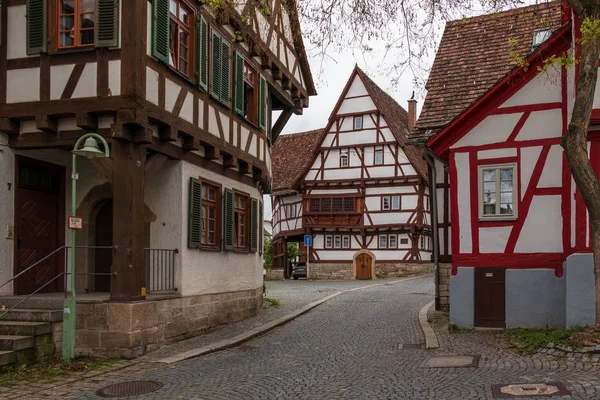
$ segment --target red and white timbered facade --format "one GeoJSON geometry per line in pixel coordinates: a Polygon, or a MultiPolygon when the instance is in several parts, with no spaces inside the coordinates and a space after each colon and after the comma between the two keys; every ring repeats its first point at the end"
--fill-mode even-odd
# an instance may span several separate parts
{"type": "MultiPolygon", "coordinates": [[[[408,154],[404,144],[408,130],[406,111],[378,87],[357,67],[353,72],[332,113],[327,127],[322,130],[298,134],[298,138],[312,145],[313,150],[303,168],[298,168],[299,174],[291,189],[278,195],[277,166],[284,163],[274,162],[275,190],[273,200],[274,238],[288,238],[302,234],[313,234],[313,245],[310,256],[311,263],[335,264],[352,263],[357,252],[368,251],[374,259],[376,265],[381,263],[394,264],[409,262],[431,261],[430,216],[426,170],[420,155],[411,148],[408,154]]],[[[277,153],[277,145],[287,149],[285,135],[274,148],[274,157],[283,157],[277,153]]],[[[296,140],[292,134],[288,140],[296,140]]],[[[288,157],[293,154],[287,150],[288,157]]]]}

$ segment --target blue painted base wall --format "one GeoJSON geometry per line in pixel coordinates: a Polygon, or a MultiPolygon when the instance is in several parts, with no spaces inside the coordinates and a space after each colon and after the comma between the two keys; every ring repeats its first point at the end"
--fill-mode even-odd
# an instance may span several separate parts
{"type": "MultiPolygon", "coordinates": [[[[566,259],[563,277],[556,277],[553,269],[506,269],[505,294],[506,328],[557,328],[594,325],[595,315],[595,295],[593,265],[593,254],[573,254],[566,259]]],[[[450,277],[450,322],[464,328],[474,327],[474,312],[475,302],[474,293],[475,269],[471,267],[457,267],[457,275],[450,277]]]]}

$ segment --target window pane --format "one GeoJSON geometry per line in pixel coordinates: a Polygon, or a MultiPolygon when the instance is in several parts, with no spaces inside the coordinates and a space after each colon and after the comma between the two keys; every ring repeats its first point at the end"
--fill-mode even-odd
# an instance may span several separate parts
{"type": "Polygon", "coordinates": [[[209,212],[209,218],[211,219],[215,219],[215,217],[216,209],[214,207],[210,207],[208,208],[209,212]]]}
{"type": "Polygon", "coordinates": [[[215,201],[216,199],[216,191],[214,189],[210,189],[209,191],[209,195],[208,199],[212,201],[215,201]]]}
{"type": "Polygon", "coordinates": [[[484,181],[483,188],[484,193],[495,193],[496,189],[496,183],[494,182],[485,182],[484,181]]]}
{"type": "Polygon", "coordinates": [[[214,244],[215,242],[215,233],[213,232],[209,232],[208,239],[208,243],[210,244],[214,244]]]}
{"type": "Polygon", "coordinates": [[[74,0],[61,0],[61,14],[73,14],[74,12],[74,0]]]}
{"type": "Polygon", "coordinates": [[[383,151],[379,150],[376,150],[375,155],[375,165],[382,165],[383,163],[383,151]]]}
{"type": "Polygon", "coordinates": [[[513,202],[512,197],[513,199],[513,195],[512,192],[508,192],[506,193],[501,193],[501,203],[511,203],[513,202]]]}
{"type": "Polygon", "coordinates": [[[95,0],[79,0],[80,2],[80,12],[82,13],[89,12],[93,12],[95,7],[95,0]]]}
{"type": "Polygon", "coordinates": [[[74,25],[74,17],[72,16],[66,16],[61,17],[61,25],[60,29],[63,30],[69,30],[73,29],[74,25]]]}
{"type": "Polygon", "coordinates": [[[389,210],[390,208],[390,198],[388,197],[383,197],[383,210],[389,210]]]}
{"type": "Polygon", "coordinates": [[[336,248],[340,248],[341,246],[341,237],[339,236],[335,236],[334,239],[334,247],[336,248]]]}
{"type": "Polygon", "coordinates": [[[484,204],[484,206],[483,211],[484,215],[495,215],[496,211],[495,206],[494,204],[484,204]]]}
{"type": "Polygon", "coordinates": [[[507,169],[501,169],[500,172],[500,179],[504,181],[504,180],[508,180],[512,181],[513,179],[513,169],[511,168],[507,169]]]}
{"type": "Polygon", "coordinates": [[[179,13],[179,19],[187,25],[188,25],[188,13],[185,9],[181,7],[179,13]]]}
{"type": "Polygon", "coordinates": [[[61,47],[66,47],[73,46],[74,44],[74,39],[71,33],[67,32],[65,33],[61,33],[60,37],[61,47]]]}
{"type": "Polygon", "coordinates": [[[176,4],[175,0],[171,0],[170,3],[170,12],[176,15],[177,13],[177,2],[176,4]]]}
{"type": "Polygon", "coordinates": [[[392,199],[392,207],[395,211],[396,210],[400,209],[400,197],[398,196],[393,196],[392,199]]]}
{"type": "Polygon", "coordinates": [[[208,230],[210,231],[214,231],[215,229],[215,221],[213,220],[209,220],[208,230]]]}
{"type": "Polygon", "coordinates": [[[387,246],[387,236],[384,235],[380,235],[379,238],[379,247],[382,248],[386,248],[387,246]]]}
{"type": "Polygon", "coordinates": [[[389,238],[389,247],[391,248],[395,248],[396,246],[396,235],[390,235],[389,238]]]}
{"type": "Polygon", "coordinates": [[[513,213],[513,209],[512,204],[501,204],[500,207],[500,214],[508,215],[512,215],[513,213]]]}
{"type": "Polygon", "coordinates": [[[313,199],[310,199],[310,211],[313,212],[319,212],[320,210],[319,203],[320,203],[319,199],[313,199]]]}
{"type": "Polygon", "coordinates": [[[344,211],[349,212],[353,212],[355,211],[354,202],[354,198],[345,198],[344,201],[344,211]]]}
{"type": "Polygon", "coordinates": [[[513,190],[513,182],[512,180],[510,181],[501,181],[501,192],[512,192],[513,190]]]}
{"type": "Polygon", "coordinates": [[[496,178],[496,170],[483,170],[483,179],[485,182],[489,182],[490,181],[494,182],[496,178]]]}
{"type": "Polygon", "coordinates": [[[496,197],[495,193],[484,193],[483,196],[483,200],[484,204],[495,204],[496,202],[496,197]]]}
{"type": "Polygon", "coordinates": [[[82,14],[80,20],[80,27],[83,29],[89,28],[93,28],[95,24],[95,18],[94,14],[82,14]]]}
{"type": "Polygon", "coordinates": [[[180,62],[180,65],[179,70],[183,73],[187,75],[187,62],[182,59],[180,62]]]}
{"type": "Polygon", "coordinates": [[[89,29],[87,30],[81,31],[80,37],[81,43],[81,45],[86,45],[93,44],[94,42],[94,31],[93,29],[89,29]]]}
{"type": "Polygon", "coordinates": [[[360,117],[355,117],[355,121],[354,119],[355,124],[354,129],[362,129],[362,116],[360,117]]]}
{"type": "Polygon", "coordinates": [[[342,212],[342,198],[334,198],[333,201],[333,207],[332,211],[335,212],[342,212]]]}
{"type": "Polygon", "coordinates": [[[331,210],[331,199],[329,198],[325,198],[321,200],[321,211],[326,212],[330,212],[331,210]]]}

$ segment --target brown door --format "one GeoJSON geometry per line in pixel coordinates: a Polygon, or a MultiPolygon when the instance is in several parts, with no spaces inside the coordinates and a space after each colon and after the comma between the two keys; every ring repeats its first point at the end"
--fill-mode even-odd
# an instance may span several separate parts
{"type": "Polygon", "coordinates": [[[475,268],[475,326],[480,327],[505,328],[505,268],[475,268]]]}
{"type": "MultiPolygon", "coordinates": [[[[23,158],[18,158],[17,163],[17,187],[15,203],[15,275],[47,256],[63,244],[63,232],[62,227],[64,204],[63,184],[64,172],[63,167],[23,158]]],[[[40,293],[62,291],[63,279],[59,278],[44,287],[42,287],[63,271],[64,252],[60,251],[55,255],[51,256],[34,267],[16,280],[15,294],[29,294],[41,288],[40,293]]]]}
{"type": "MultiPolygon", "coordinates": [[[[96,218],[96,246],[112,246],[113,232],[113,204],[111,200],[101,206],[96,218]]],[[[112,249],[95,249],[95,273],[110,273],[112,264],[112,249]]],[[[110,275],[95,275],[95,292],[110,292],[110,275]]]]}
{"type": "Polygon", "coordinates": [[[357,256],[356,261],[356,279],[366,280],[372,278],[371,273],[371,266],[372,258],[368,254],[364,253],[357,256]]]}

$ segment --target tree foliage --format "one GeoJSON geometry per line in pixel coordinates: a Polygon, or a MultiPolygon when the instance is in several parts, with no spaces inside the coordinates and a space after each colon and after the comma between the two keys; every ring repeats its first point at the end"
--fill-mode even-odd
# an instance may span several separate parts
{"type": "MultiPolygon", "coordinates": [[[[273,242],[272,238],[266,238],[264,245],[264,268],[271,268],[273,260],[273,242]]],[[[298,243],[288,242],[287,245],[287,260],[291,260],[295,259],[298,255],[298,243]]]]}

